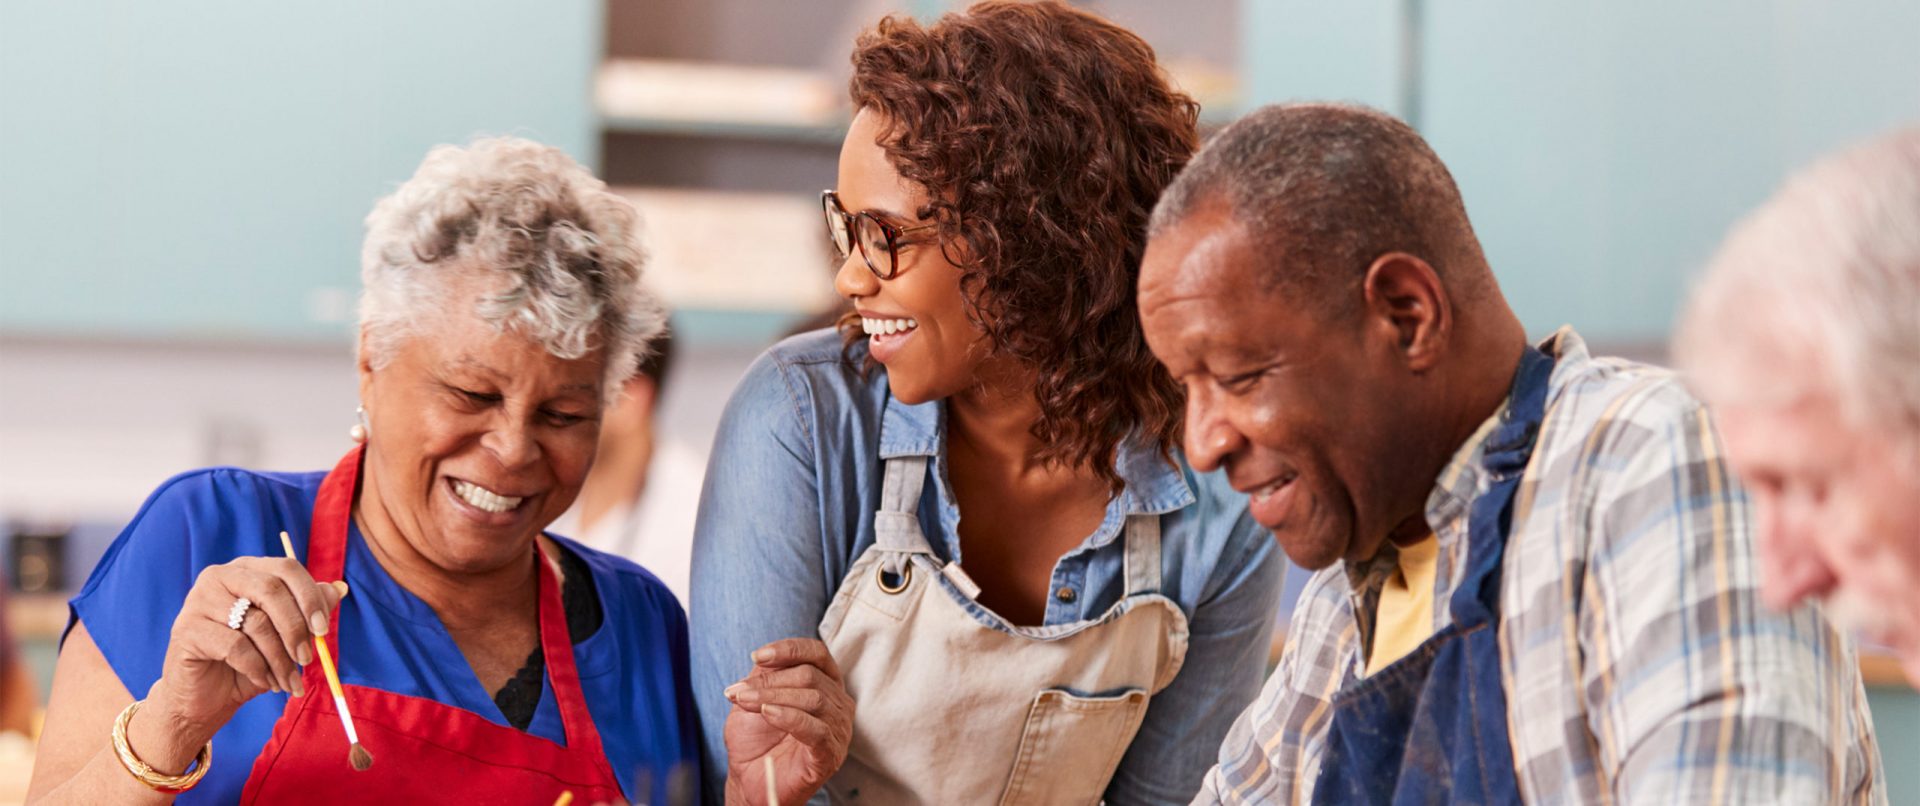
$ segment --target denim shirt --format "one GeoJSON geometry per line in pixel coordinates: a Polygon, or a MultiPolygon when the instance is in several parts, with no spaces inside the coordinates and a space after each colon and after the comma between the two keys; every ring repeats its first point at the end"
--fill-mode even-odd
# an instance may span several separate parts
{"type": "MultiPolygon", "coordinates": [[[[892,399],[881,367],[863,378],[864,343],[844,355],[839,333],[824,329],[791,338],[770,349],[751,366],[726,406],[710,461],[695,532],[690,613],[694,690],[703,736],[708,793],[721,794],[727,770],[722,728],[731,705],[721,692],[750,671],[752,650],[777,639],[818,636],[818,625],[854,561],[875,541],[873,517],[880,500],[883,460],[908,454],[929,456],[937,483],[926,484],[918,512],[923,530],[943,559],[960,560],[959,513],[948,480],[942,402],[906,405],[892,399]]],[[[1150,445],[1130,440],[1117,451],[1115,469],[1125,483],[1093,533],[1055,562],[1044,625],[1097,618],[1123,596],[1123,527],[1128,514],[1159,513],[1162,533],[1162,594],[1175,602],[1190,620],[1190,643],[1181,672],[1154,698],[1105,795],[1109,804],[1186,803],[1197,791],[1231,723],[1259,692],[1282,584],[1284,557],[1221,474],[1196,474],[1176,449],[1171,465],[1150,445]]],[[[991,662],[985,658],[955,658],[956,663],[991,662]]]]}

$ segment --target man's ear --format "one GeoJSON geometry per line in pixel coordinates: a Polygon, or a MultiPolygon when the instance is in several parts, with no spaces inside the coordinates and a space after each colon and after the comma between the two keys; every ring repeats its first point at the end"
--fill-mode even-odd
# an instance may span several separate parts
{"type": "Polygon", "coordinates": [[[1390,252],[1379,257],[1369,267],[1363,282],[1364,314],[1370,325],[1378,325],[1382,333],[1391,333],[1396,351],[1412,372],[1420,373],[1435,367],[1446,350],[1454,323],[1451,302],[1444,285],[1431,265],[1419,257],[1403,252],[1390,252]]]}

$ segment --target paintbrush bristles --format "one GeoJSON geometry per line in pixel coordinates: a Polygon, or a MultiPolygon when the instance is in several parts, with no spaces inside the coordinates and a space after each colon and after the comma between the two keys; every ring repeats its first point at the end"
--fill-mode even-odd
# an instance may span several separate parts
{"type": "Polygon", "coordinates": [[[354,770],[363,772],[369,769],[373,764],[373,756],[362,745],[357,742],[351,745],[349,756],[350,763],[354,770]]]}

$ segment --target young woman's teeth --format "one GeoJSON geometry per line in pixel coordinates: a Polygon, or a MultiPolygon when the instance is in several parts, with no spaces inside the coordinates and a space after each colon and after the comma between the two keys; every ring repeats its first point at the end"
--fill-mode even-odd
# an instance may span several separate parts
{"type": "Polygon", "coordinates": [[[917,321],[909,318],[894,319],[862,318],[862,324],[864,332],[869,335],[888,335],[904,332],[917,327],[917,321]]]}
{"type": "Polygon", "coordinates": [[[456,480],[452,483],[454,490],[461,499],[479,509],[494,513],[506,512],[518,506],[524,499],[520,497],[502,496],[484,488],[464,481],[456,480]]]}
{"type": "Polygon", "coordinates": [[[1252,496],[1253,503],[1258,504],[1264,503],[1270,497],[1285,487],[1293,481],[1295,477],[1289,476],[1255,492],[1252,496]]]}

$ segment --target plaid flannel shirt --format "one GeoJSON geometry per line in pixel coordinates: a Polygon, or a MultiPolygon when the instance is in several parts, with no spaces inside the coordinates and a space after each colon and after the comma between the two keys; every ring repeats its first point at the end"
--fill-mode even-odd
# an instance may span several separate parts
{"type": "MultiPolygon", "coordinates": [[[[1571,329],[1562,329],[1541,346],[1558,357],[1537,445],[1515,498],[1501,586],[1500,645],[1510,741],[1521,794],[1528,803],[1885,803],[1881,769],[1854,649],[1812,606],[1776,614],[1759,602],[1750,509],[1726,464],[1711,418],[1670,371],[1617,359],[1594,359],[1571,329]]],[[[1335,694],[1360,678],[1381,587],[1397,562],[1392,545],[1361,568],[1337,564],[1314,575],[1296,606],[1282,658],[1259,698],[1235,722],[1195,803],[1308,803],[1320,768],[1335,694]]],[[[1480,470],[1486,425],[1453,456],[1430,495],[1425,513],[1441,544],[1433,610],[1436,632],[1450,622],[1448,603],[1465,559],[1470,502],[1490,487],[1480,470]]]]}

